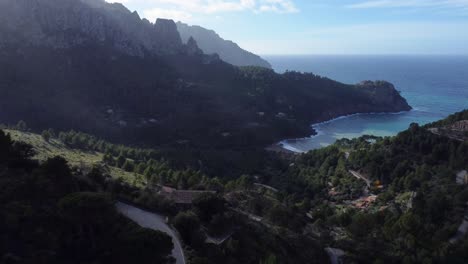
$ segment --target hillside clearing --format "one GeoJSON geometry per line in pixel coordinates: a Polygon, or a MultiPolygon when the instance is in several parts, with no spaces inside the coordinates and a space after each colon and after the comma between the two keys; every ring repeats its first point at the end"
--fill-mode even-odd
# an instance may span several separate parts
{"type": "MultiPolygon", "coordinates": [[[[42,136],[34,133],[7,129],[4,132],[9,133],[13,140],[26,143],[32,146],[35,152],[35,156],[33,158],[41,162],[54,157],[59,156],[65,158],[71,166],[81,168],[91,168],[94,166],[103,165],[102,161],[104,154],[100,152],[75,149],[68,147],[61,141],[55,138],[49,140],[48,142],[43,139],[42,136]]],[[[116,179],[120,178],[124,181],[132,185],[141,186],[145,184],[135,180],[136,178],[143,179],[145,178],[141,175],[137,175],[134,173],[125,171],[119,168],[110,166],[108,171],[111,176],[116,179]]]]}

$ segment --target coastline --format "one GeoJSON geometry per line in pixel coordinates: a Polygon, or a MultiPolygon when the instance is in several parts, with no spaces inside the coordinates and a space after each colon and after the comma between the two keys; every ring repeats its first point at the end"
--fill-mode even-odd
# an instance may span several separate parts
{"type": "Polygon", "coordinates": [[[310,126],[313,130],[314,134],[306,137],[285,139],[278,142],[269,147],[269,149],[277,148],[281,148],[285,151],[289,152],[293,152],[296,154],[302,154],[308,152],[296,148],[292,146],[287,142],[298,140],[302,140],[311,139],[318,136],[323,135],[323,133],[318,127],[322,125],[331,123],[340,120],[357,116],[366,115],[397,115],[407,113],[413,111],[418,111],[412,108],[412,109],[408,111],[390,112],[377,112],[361,113],[357,113],[339,116],[331,119],[316,123],[311,124],[310,126]]]}

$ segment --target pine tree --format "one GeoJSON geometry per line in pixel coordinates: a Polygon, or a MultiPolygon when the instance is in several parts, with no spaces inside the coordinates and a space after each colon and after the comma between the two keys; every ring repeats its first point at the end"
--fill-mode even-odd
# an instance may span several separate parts
{"type": "Polygon", "coordinates": [[[123,168],[124,165],[126,161],[126,158],[124,156],[120,155],[119,157],[118,155],[117,162],[117,167],[122,168],[123,168]]]}
{"type": "Polygon", "coordinates": [[[132,161],[128,160],[126,160],[122,167],[122,169],[128,172],[132,172],[134,169],[134,165],[132,161]]]}
{"type": "Polygon", "coordinates": [[[48,129],[48,133],[49,133],[51,138],[55,138],[56,136],[54,129],[50,128],[48,129]]]}
{"type": "Polygon", "coordinates": [[[145,172],[146,168],[146,164],[142,162],[141,161],[138,165],[137,167],[136,165],[135,172],[139,174],[143,174],[145,172]]]}
{"type": "Polygon", "coordinates": [[[59,135],[60,142],[61,141],[66,144],[67,142],[67,134],[65,132],[60,132],[59,135]]]}
{"type": "Polygon", "coordinates": [[[26,122],[25,122],[22,120],[21,120],[17,123],[16,127],[18,130],[23,131],[27,131],[27,126],[26,122]]]}
{"type": "Polygon", "coordinates": [[[51,135],[49,131],[48,130],[44,130],[41,135],[43,139],[47,142],[49,142],[49,141],[51,137],[51,135]]]}
{"type": "Polygon", "coordinates": [[[107,153],[103,156],[103,161],[106,165],[107,164],[111,166],[114,166],[115,165],[115,161],[112,155],[109,152],[107,153]]]}
{"type": "Polygon", "coordinates": [[[147,180],[150,180],[154,174],[155,172],[153,167],[151,166],[147,166],[147,167],[144,172],[144,176],[145,176],[147,180]]]}

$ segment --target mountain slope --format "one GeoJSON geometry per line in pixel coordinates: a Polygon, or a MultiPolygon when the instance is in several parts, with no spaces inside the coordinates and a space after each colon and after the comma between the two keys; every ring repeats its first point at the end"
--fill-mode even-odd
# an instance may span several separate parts
{"type": "Polygon", "coordinates": [[[315,75],[290,72],[278,75],[270,69],[252,67],[240,68],[221,61],[217,56],[201,54],[194,40],[187,45],[183,44],[172,20],[159,20],[154,24],[141,19],[118,4],[109,4],[99,0],[2,0],[0,6],[0,121],[14,123],[23,118],[34,129],[56,128],[61,130],[72,129],[93,133],[113,140],[136,144],[226,148],[262,146],[286,137],[305,136],[311,133],[309,123],[358,112],[381,112],[410,110],[409,106],[390,83],[383,82],[369,82],[358,85],[348,85],[315,75]]]}
{"type": "Polygon", "coordinates": [[[192,26],[179,22],[177,22],[177,28],[184,43],[187,43],[190,37],[192,37],[196,40],[201,49],[207,54],[213,54],[215,53],[219,55],[221,59],[231,64],[238,66],[258,66],[267,68],[271,68],[270,64],[259,56],[242,49],[235,43],[231,41],[225,40],[218,35],[215,31],[206,29],[199,26],[192,26]]]}

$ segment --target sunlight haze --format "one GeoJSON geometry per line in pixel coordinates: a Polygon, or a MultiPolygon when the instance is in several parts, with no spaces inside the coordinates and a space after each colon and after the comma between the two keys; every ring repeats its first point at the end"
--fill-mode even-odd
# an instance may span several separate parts
{"type": "Polygon", "coordinates": [[[119,0],[132,11],[136,10],[140,15],[154,22],[156,18],[168,18],[194,25],[198,25],[214,30],[226,39],[234,40],[243,48],[261,54],[468,54],[468,1],[460,0],[439,1],[435,0],[376,0],[372,1],[358,0],[338,1],[334,0],[200,0],[119,0]]]}

